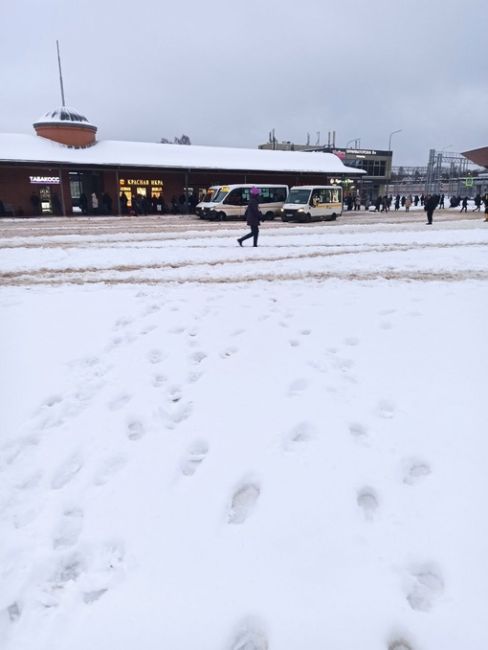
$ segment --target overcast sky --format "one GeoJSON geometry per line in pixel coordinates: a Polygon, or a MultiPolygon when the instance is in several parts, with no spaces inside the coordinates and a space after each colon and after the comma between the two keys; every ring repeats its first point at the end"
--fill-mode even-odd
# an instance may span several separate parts
{"type": "Polygon", "coordinates": [[[426,164],[429,148],[457,151],[488,145],[488,0],[428,0],[218,0],[76,0],[1,0],[0,77],[1,81],[0,132],[32,132],[32,122],[43,113],[61,104],[55,40],[61,41],[66,104],[79,110],[98,126],[100,139],[157,141],[186,133],[195,144],[253,147],[267,140],[269,131],[275,127],[277,139],[304,143],[308,131],[314,144],[320,131],[322,144],[330,131],[335,130],[337,147],[359,137],[363,148],[387,149],[390,132],[403,129],[391,139],[395,164],[426,164]]]}

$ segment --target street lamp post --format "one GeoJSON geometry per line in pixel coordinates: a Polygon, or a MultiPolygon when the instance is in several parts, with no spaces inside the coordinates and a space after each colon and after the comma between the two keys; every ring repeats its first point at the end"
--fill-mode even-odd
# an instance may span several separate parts
{"type": "MultiPolygon", "coordinates": [[[[402,129],[398,129],[390,133],[389,137],[388,146],[388,151],[391,151],[391,142],[393,135],[394,135],[402,131],[402,129]]],[[[387,181],[386,189],[386,193],[388,196],[389,186],[389,180],[391,176],[391,165],[390,167],[390,174],[387,181]]]]}
{"type": "Polygon", "coordinates": [[[402,129],[398,129],[390,133],[389,138],[388,151],[391,151],[391,143],[392,137],[393,135],[402,131],[402,129]]]}

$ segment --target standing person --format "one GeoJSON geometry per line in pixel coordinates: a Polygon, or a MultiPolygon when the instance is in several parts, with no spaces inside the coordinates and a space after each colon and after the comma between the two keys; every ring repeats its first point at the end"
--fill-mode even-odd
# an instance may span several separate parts
{"type": "Polygon", "coordinates": [[[415,207],[417,207],[419,202],[419,200],[420,200],[418,195],[415,195],[414,198],[414,203],[415,207]]]}
{"type": "Polygon", "coordinates": [[[484,221],[487,222],[488,222],[488,193],[486,193],[483,200],[485,209],[485,217],[484,221]]]}
{"type": "Polygon", "coordinates": [[[481,199],[481,195],[478,193],[475,197],[474,201],[475,203],[475,208],[472,210],[480,212],[481,203],[482,201],[481,199]]]}
{"type": "Polygon", "coordinates": [[[405,209],[408,213],[412,203],[412,198],[410,195],[406,197],[405,202],[405,209]]]}
{"type": "Polygon", "coordinates": [[[359,195],[357,195],[355,199],[355,211],[359,211],[361,207],[361,199],[359,195]]]}
{"type": "Polygon", "coordinates": [[[427,213],[428,220],[425,225],[432,225],[433,219],[433,214],[438,203],[438,197],[434,195],[428,195],[424,200],[424,209],[427,213]]]}
{"type": "Polygon", "coordinates": [[[120,199],[121,213],[125,216],[128,212],[128,200],[127,196],[125,192],[121,192],[120,195],[120,199]]]}
{"type": "Polygon", "coordinates": [[[400,207],[400,197],[398,194],[395,199],[394,207],[395,211],[398,211],[400,207]]]}
{"type": "Polygon", "coordinates": [[[98,197],[96,193],[97,192],[92,192],[91,197],[92,212],[93,214],[97,214],[98,213],[99,203],[98,197]]]}
{"type": "Polygon", "coordinates": [[[420,197],[420,202],[422,207],[424,207],[425,199],[425,197],[423,193],[422,194],[420,197]]]}
{"type": "Polygon", "coordinates": [[[236,240],[241,247],[244,240],[253,237],[253,247],[257,247],[259,232],[259,227],[262,217],[262,215],[259,209],[258,198],[260,192],[259,188],[253,186],[250,190],[250,199],[245,214],[247,222],[251,229],[251,232],[236,240]]]}
{"type": "Polygon", "coordinates": [[[30,202],[32,206],[33,214],[35,216],[39,216],[40,214],[40,197],[34,192],[33,192],[30,198],[30,202]]]}
{"type": "Polygon", "coordinates": [[[465,212],[467,213],[467,210],[468,198],[466,195],[462,200],[462,205],[460,213],[465,212]]]}
{"type": "Polygon", "coordinates": [[[85,215],[88,213],[88,199],[85,193],[83,191],[80,195],[79,200],[79,206],[82,214],[85,215]]]}
{"type": "Polygon", "coordinates": [[[444,209],[445,207],[445,195],[443,194],[441,194],[439,202],[439,209],[444,209]]]}

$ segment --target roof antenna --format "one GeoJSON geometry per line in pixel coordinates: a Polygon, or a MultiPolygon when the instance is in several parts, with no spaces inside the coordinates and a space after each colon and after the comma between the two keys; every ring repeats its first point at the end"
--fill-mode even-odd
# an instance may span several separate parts
{"type": "Polygon", "coordinates": [[[65,101],[64,90],[62,73],[61,64],[60,51],[59,46],[59,42],[60,41],[56,40],[57,49],[58,63],[59,71],[60,83],[62,102],[62,107],[65,108],[65,101]]]}

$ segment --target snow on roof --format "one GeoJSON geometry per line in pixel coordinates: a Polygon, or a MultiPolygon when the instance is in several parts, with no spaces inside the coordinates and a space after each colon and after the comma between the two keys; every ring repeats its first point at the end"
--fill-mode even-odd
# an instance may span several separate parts
{"type": "Polygon", "coordinates": [[[52,111],[47,112],[37,120],[34,124],[44,124],[48,123],[53,124],[81,124],[87,126],[92,126],[87,118],[75,109],[62,106],[52,111]]]}
{"type": "Polygon", "coordinates": [[[316,152],[301,152],[170,144],[101,140],[87,148],[71,148],[36,135],[18,134],[0,134],[0,162],[19,162],[110,166],[225,170],[298,172],[332,174],[362,174],[362,170],[346,167],[335,154],[316,152]]]}

